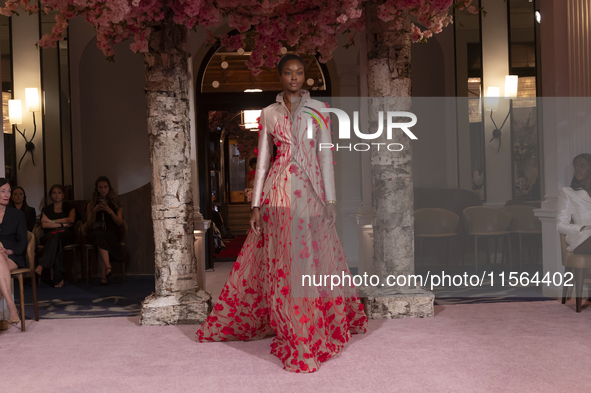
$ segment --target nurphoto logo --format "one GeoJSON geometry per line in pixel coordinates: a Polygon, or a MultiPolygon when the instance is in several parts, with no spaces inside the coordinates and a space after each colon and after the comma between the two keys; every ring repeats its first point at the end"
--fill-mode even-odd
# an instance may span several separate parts
{"type": "MultiPolygon", "coordinates": [[[[338,136],[339,140],[346,140],[351,138],[351,122],[348,114],[343,110],[335,108],[322,108],[319,110],[306,106],[306,108],[313,112],[304,112],[311,116],[307,122],[307,138],[313,139],[313,120],[317,122],[320,128],[328,128],[328,123],[322,113],[332,113],[336,114],[339,124],[339,132],[338,136]]],[[[400,128],[410,139],[415,140],[419,139],[408,129],[417,123],[417,119],[416,115],[410,112],[398,111],[388,111],[386,115],[386,131],[388,140],[392,139],[393,129],[400,128]],[[411,121],[405,122],[394,121],[395,118],[407,118],[411,121]]],[[[398,143],[365,143],[349,144],[342,145],[330,143],[319,143],[319,151],[326,149],[344,150],[367,151],[371,149],[371,146],[376,146],[379,151],[381,145],[385,145],[388,150],[393,151],[400,151],[404,148],[402,144],[398,143]]],[[[376,139],[381,136],[384,130],[384,111],[378,111],[378,130],[372,133],[362,133],[359,128],[359,111],[353,111],[353,129],[357,137],[364,140],[371,140],[376,139]]]]}

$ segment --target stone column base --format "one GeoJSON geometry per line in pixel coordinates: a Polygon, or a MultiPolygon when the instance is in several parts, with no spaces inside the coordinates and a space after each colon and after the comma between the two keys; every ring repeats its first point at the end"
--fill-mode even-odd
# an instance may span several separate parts
{"type": "Polygon", "coordinates": [[[368,289],[364,288],[359,290],[359,294],[362,298],[366,313],[369,319],[387,319],[434,317],[434,293],[423,289],[368,289]]]}
{"type": "Polygon", "coordinates": [[[142,302],[140,324],[152,326],[160,325],[202,324],[212,309],[211,297],[209,293],[202,290],[190,290],[176,293],[166,296],[158,296],[154,293],[148,297],[142,302]]]}

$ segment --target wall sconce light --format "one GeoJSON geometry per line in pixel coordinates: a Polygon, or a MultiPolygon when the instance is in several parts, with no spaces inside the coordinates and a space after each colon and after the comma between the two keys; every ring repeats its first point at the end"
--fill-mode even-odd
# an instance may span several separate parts
{"type": "MultiPolygon", "coordinates": [[[[509,110],[503,122],[500,127],[497,126],[493,116],[493,111],[496,111],[498,107],[498,103],[500,95],[500,87],[490,86],[487,91],[486,99],[487,109],[491,110],[490,118],[495,128],[492,134],[492,138],[489,143],[498,138],[498,145],[497,154],[500,150],[501,144],[502,129],[512,112],[512,102],[511,100],[509,110]]],[[[518,84],[518,76],[507,75],[505,79],[505,98],[513,98],[517,96],[518,84]]]]}
{"type": "Polygon", "coordinates": [[[25,151],[19,162],[18,167],[19,171],[22,162],[27,153],[30,152],[33,165],[35,166],[33,151],[35,147],[34,143],[32,142],[36,134],[36,125],[35,112],[40,110],[40,103],[38,89],[36,88],[25,88],[26,105],[27,111],[33,113],[33,123],[34,129],[33,134],[30,140],[26,138],[26,128],[21,132],[18,128],[17,124],[22,124],[22,107],[21,100],[9,100],[9,121],[17,132],[25,139],[25,151]]]}
{"type": "Polygon", "coordinates": [[[517,97],[518,87],[518,76],[516,75],[506,75],[505,80],[505,97],[508,98],[515,98],[517,97]]]}
{"type": "Polygon", "coordinates": [[[22,109],[21,100],[10,100],[8,101],[9,111],[9,120],[10,124],[22,124],[22,109]]]}
{"type": "Polygon", "coordinates": [[[535,19],[538,24],[541,24],[541,14],[539,10],[536,10],[535,13],[535,19]]]}

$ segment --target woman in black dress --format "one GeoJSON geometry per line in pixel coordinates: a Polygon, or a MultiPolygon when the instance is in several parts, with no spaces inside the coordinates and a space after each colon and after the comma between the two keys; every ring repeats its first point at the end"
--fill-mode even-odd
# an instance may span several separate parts
{"type": "Polygon", "coordinates": [[[5,297],[9,312],[9,323],[18,324],[20,320],[18,315],[18,311],[12,298],[11,287],[11,278],[10,271],[17,268],[26,266],[24,255],[27,244],[27,232],[25,216],[23,212],[12,207],[8,206],[11,193],[11,189],[5,178],[0,178],[0,286],[0,299],[5,297]]]}
{"type": "Polygon", "coordinates": [[[54,203],[42,209],[41,225],[44,230],[44,234],[40,241],[44,248],[43,255],[39,259],[36,273],[40,276],[44,268],[53,268],[54,276],[54,287],[62,287],[64,283],[63,278],[65,271],[63,259],[63,247],[74,243],[75,237],[73,226],[75,219],[75,208],[71,205],[63,201],[65,197],[65,190],[62,185],[56,184],[50,187],[49,196],[54,203]]]}
{"type": "Polygon", "coordinates": [[[87,205],[87,227],[92,229],[89,238],[89,242],[94,245],[98,252],[98,258],[101,270],[101,284],[106,285],[108,279],[112,274],[111,260],[123,261],[123,248],[120,243],[119,228],[123,222],[123,210],[119,199],[108,178],[104,176],[100,176],[95,182],[95,188],[91,200],[87,205]]]}
{"type": "Polygon", "coordinates": [[[29,232],[33,232],[34,227],[36,223],[36,210],[32,207],[28,206],[25,192],[23,188],[19,186],[12,188],[11,198],[9,202],[9,205],[15,208],[24,212],[26,217],[27,229],[29,232]]]}

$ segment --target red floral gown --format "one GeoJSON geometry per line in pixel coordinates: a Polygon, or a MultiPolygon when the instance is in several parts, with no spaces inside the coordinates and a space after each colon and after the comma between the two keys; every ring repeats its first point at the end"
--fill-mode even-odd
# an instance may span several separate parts
{"type": "Polygon", "coordinates": [[[366,332],[367,320],[354,288],[348,285],[332,286],[330,278],[325,284],[321,279],[324,275],[335,274],[341,277],[349,273],[344,253],[334,226],[329,225],[325,210],[325,200],[335,200],[332,150],[325,148],[318,152],[318,143],[331,143],[329,123],[315,124],[312,139],[308,138],[306,129],[311,113],[325,106],[321,102],[309,98],[309,93],[303,90],[301,102],[291,117],[283,101],[283,93],[278,94],[277,102],[262,110],[260,122],[262,126],[259,138],[259,155],[253,193],[253,206],[259,206],[262,220],[262,235],[250,231],[215,307],[197,333],[197,341],[253,340],[275,335],[270,352],[281,359],[286,370],[296,372],[315,372],[320,364],[338,353],[353,334],[366,332]],[[278,148],[278,155],[269,169],[274,143],[278,148]]]}

